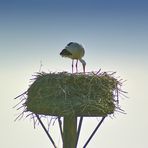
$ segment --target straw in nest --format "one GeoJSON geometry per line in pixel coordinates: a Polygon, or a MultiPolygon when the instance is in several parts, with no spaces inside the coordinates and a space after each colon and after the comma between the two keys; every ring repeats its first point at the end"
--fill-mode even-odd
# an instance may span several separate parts
{"type": "Polygon", "coordinates": [[[112,74],[108,74],[105,72],[97,74],[92,73],[82,74],[72,74],[65,72],[59,73],[38,73],[34,81],[30,86],[27,92],[27,98],[25,104],[27,111],[30,111],[36,114],[48,115],[55,116],[64,116],[68,115],[85,116],[106,116],[109,114],[113,114],[117,106],[117,97],[118,87],[119,83],[117,79],[114,78],[112,74]]]}

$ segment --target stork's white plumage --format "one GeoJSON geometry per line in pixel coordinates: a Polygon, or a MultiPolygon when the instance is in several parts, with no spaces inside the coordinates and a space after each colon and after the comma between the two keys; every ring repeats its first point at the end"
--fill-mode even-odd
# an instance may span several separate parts
{"type": "Polygon", "coordinates": [[[78,66],[77,68],[78,62],[78,60],[82,63],[83,67],[83,71],[85,74],[85,70],[86,62],[82,59],[83,55],[84,57],[85,51],[82,45],[79,44],[75,42],[71,42],[69,43],[68,43],[64,49],[60,52],[60,55],[63,57],[67,57],[72,59],[72,74],[73,72],[73,68],[74,60],[76,60],[76,66],[75,64],[76,68],[76,72],[78,72],[78,66]]]}

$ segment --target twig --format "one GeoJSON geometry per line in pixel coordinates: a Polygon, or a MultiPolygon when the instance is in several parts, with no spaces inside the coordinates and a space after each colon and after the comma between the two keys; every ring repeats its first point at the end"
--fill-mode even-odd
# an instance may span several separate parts
{"type": "Polygon", "coordinates": [[[21,101],[11,108],[15,108],[24,101],[27,99],[25,98],[24,97],[21,101]]]}
{"type": "Polygon", "coordinates": [[[25,92],[21,94],[14,98],[15,99],[16,99],[23,95],[27,93],[27,91],[25,91],[25,92]]]}

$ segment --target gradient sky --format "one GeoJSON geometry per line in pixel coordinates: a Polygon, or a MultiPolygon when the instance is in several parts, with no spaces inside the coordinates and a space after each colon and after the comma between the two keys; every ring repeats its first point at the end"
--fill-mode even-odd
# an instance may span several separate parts
{"type": "MultiPolygon", "coordinates": [[[[147,88],[148,80],[147,78],[148,72],[148,2],[145,0],[58,0],[0,0],[0,71],[1,75],[0,80],[1,83],[0,88],[0,115],[1,119],[0,128],[0,147],[9,148],[13,148],[40,147],[47,148],[51,145],[41,127],[33,128],[33,124],[28,120],[22,120],[18,122],[14,122],[15,115],[19,112],[12,108],[17,102],[13,98],[28,89],[29,81],[32,75],[39,70],[40,64],[42,62],[42,70],[47,72],[50,71],[71,71],[71,61],[68,59],[64,59],[59,56],[59,52],[63,49],[68,42],[73,41],[79,42],[85,47],[86,53],[84,58],[87,63],[87,71],[96,71],[101,68],[104,71],[116,71],[117,75],[126,80],[122,89],[128,91],[129,99],[120,99],[121,107],[126,111],[126,115],[116,113],[114,118],[108,117],[87,148],[95,148],[99,147],[104,148],[126,148],[124,147],[144,148],[148,147],[147,139],[148,135],[148,120],[147,116],[148,108],[148,99],[147,88]]],[[[78,148],[81,148],[84,142],[87,138],[93,128],[97,123],[97,119],[86,119],[83,126],[80,143],[78,148]]],[[[56,138],[56,133],[52,130],[52,135],[56,138]]],[[[83,70],[80,64],[80,70],[83,70]]],[[[62,144],[59,141],[59,146],[62,144]]]]}

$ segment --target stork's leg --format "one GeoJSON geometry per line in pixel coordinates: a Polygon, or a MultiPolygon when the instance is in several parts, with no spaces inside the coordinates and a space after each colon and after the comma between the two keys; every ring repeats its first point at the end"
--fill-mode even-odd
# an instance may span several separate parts
{"type": "Polygon", "coordinates": [[[76,73],[78,73],[78,58],[76,61],[76,73]]]}
{"type": "Polygon", "coordinates": [[[74,61],[72,58],[72,73],[73,73],[74,61]]]}

